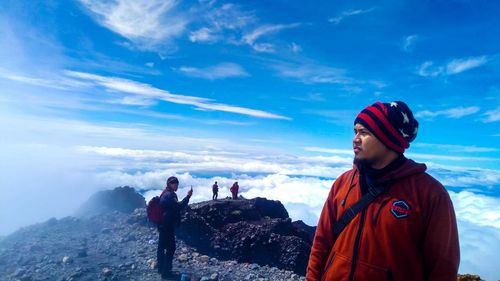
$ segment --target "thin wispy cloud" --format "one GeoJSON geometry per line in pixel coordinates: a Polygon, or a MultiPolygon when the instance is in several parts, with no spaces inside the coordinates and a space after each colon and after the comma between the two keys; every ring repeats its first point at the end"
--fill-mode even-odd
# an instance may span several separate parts
{"type": "Polygon", "coordinates": [[[137,82],[131,80],[114,77],[108,77],[87,73],[72,71],[66,71],[66,74],[72,77],[81,79],[92,82],[108,90],[139,95],[149,99],[155,99],[178,104],[191,105],[195,106],[197,109],[228,112],[256,117],[263,118],[276,119],[291,120],[291,118],[271,113],[265,111],[247,108],[217,103],[210,99],[193,96],[173,94],[165,90],[160,89],[147,84],[137,82]]]}
{"type": "Polygon", "coordinates": [[[474,68],[476,68],[488,63],[488,59],[485,55],[480,57],[475,57],[460,59],[454,59],[445,65],[436,65],[431,61],[427,61],[423,63],[419,66],[417,70],[417,74],[421,76],[426,77],[446,76],[458,74],[474,68]]]}
{"type": "Polygon", "coordinates": [[[204,68],[200,68],[184,66],[180,67],[179,71],[188,76],[212,80],[228,78],[233,77],[245,77],[250,76],[246,70],[238,64],[232,63],[222,63],[217,65],[204,68]]]}
{"type": "Polygon", "coordinates": [[[294,42],[293,41],[290,47],[293,53],[300,53],[302,51],[302,47],[294,42]]]}
{"type": "Polygon", "coordinates": [[[328,122],[344,127],[345,126],[353,126],[353,122],[356,116],[359,112],[359,110],[355,111],[356,110],[314,110],[308,109],[310,110],[304,110],[304,113],[309,114],[317,115],[319,116],[326,117],[328,122]]]}
{"type": "Polygon", "coordinates": [[[91,84],[81,81],[58,75],[53,75],[50,77],[37,77],[29,76],[22,74],[14,73],[0,68],[0,78],[6,79],[17,82],[30,85],[37,86],[61,90],[65,90],[79,88],[83,88],[91,86],[91,84]]]}
{"type": "Polygon", "coordinates": [[[495,108],[497,109],[490,110],[484,113],[483,116],[485,116],[483,119],[483,121],[487,123],[500,121],[500,107],[495,108]]]}
{"type": "Polygon", "coordinates": [[[407,153],[406,155],[409,157],[417,159],[421,161],[436,160],[443,160],[460,162],[469,161],[480,161],[495,162],[499,162],[500,158],[486,157],[463,156],[457,155],[449,155],[437,154],[415,153],[407,153]]]}
{"type": "Polygon", "coordinates": [[[132,42],[140,49],[152,50],[157,48],[171,39],[180,35],[184,32],[188,23],[188,18],[175,11],[177,7],[177,1],[171,0],[140,0],[136,1],[124,0],[111,1],[91,0],[81,0],[80,2],[88,9],[95,20],[100,24],[118,34],[128,39],[132,42]]]}
{"type": "Polygon", "coordinates": [[[190,41],[194,43],[198,42],[203,43],[214,43],[220,40],[220,36],[218,36],[212,29],[205,27],[203,27],[195,31],[190,32],[189,39],[190,41]]]}
{"type": "Polygon", "coordinates": [[[469,146],[458,145],[444,144],[419,143],[418,143],[412,144],[413,147],[431,148],[452,152],[465,152],[469,153],[482,152],[490,152],[499,151],[500,149],[496,148],[487,147],[469,146]]]}
{"type": "Polygon", "coordinates": [[[415,42],[418,40],[419,36],[417,35],[409,35],[411,36],[407,36],[404,40],[403,45],[402,47],[403,51],[408,52],[412,52],[414,47],[415,42]]]}
{"type": "Polygon", "coordinates": [[[373,11],[374,9],[375,8],[372,8],[368,9],[364,9],[348,10],[343,12],[338,16],[333,18],[329,18],[328,21],[329,22],[330,22],[337,25],[347,18],[350,17],[357,15],[368,13],[373,11]]]}
{"type": "Polygon", "coordinates": [[[353,155],[353,151],[349,149],[333,149],[329,148],[313,147],[305,147],[304,150],[314,152],[318,152],[334,154],[338,154],[353,155]]]}
{"type": "MultiPolygon", "coordinates": [[[[247,45],[257,52],[273,53],[277,48],[275,44],[276,39],[271,36],[283,30],[298,27],[302,23],[280,24],[264,24],[260,23],[258,17],[251,11],[244,11],[239,6],[232,4],[223,4],[217,7],[212,2],[204,11],[203,24],[189,33],[189,40],[194,43],[202,43],[211,44],[219,42],[234,45],[247,45]]],[[[299,51],[298,45],[292,45],[294,51],[299,51]]]]}
{"type": "Polygon", "coordinates": [[[475,68],[485,64],[489,61],[488,60],[485,55],[480,57],[476,57],[464,59],[455,59],[448,63],[446,69],[446,73],[451,75],[452,74],[456,74],[475,68]]]}
{"type": "Polygon", "coordinates": [[[322,102],[326,101],[326,99],[323,94],[319,93],[307,93],[306,95],[302,96],[298,96],[292,97],[292,99],[301,101],[312,102],[322,102]]]}
{"type": "MultiPolygon", "coordinates": [[[[500,162],[500,158],[486,157],[463,156],[457,155],[451,155],[435,154],[413,153],[406,153],[405,155],[411,158],[417,159],[421,161],[432,160],[442,160],[462,162],[465,161],[485,161],[500,162]]],[[[304,150],[313,152],[317,152],[333,154],[340,154],[353,155],[353,151],[349,149],[337,149],[333,148],[313,147],[305,147],[304,150]]],[[[497,151],[497,149],[479,148],[475,148],[480,150],[485,152],[497,151]]],[[[414,145],[421,147],[428,147],[431,145],[427,145],[414,145]]],[[[458,149],[458,147],[450,146],[454,149],[458,149]]],[[[469,148],[473,150],[474,148],[469,148]]]]}
{"type": "Polygon", "coordinates": [[[269,43],[258,43],[257,40],[262,37],[278,32],[285,29],[296,28],[294,27],[300,26],[300,23],[294,23],[292,24],[265,25],[259,27],[244,35],[241,40],[244,43],[249,45],[255,50],[259,52],[274,52],[274,46],[269,43]]]}
{"type": "Polygon", "coordinates": [[[301,82],[307,84],[349,84],[353,82],[353,80],[346,76],[346,72],[344,69],[334,68],[326,66],[309,64],[276,63],[270,67],[275,69],[278,76],[286,78],[290,78],[301,82]]]}
{"type": "Polygon", "coordinates": [[[245,31],[249,29],[251,25],[255,24],[258,20],[253,12],[243,11],[239,6],[232,4],[223,4],[220,6],[216,6],[215,3],[208,3],[205,9],[198,13],[203,15],[202,25],[189,33],[189,40],[194,43],[215,43],[221,41],[234,44],[238,42],[245,31]]]}
{"type": "Polygon", "coordinates": [[[415,115],[417,118],[432,119],[436,117],[441,117],[457,119],[470,115],[477,113],[481,109],[477,106],[471,106],[469,107],[460,107],[452,108],[444,110],[434,111],[425,110],[417,112],[415,115]]]}

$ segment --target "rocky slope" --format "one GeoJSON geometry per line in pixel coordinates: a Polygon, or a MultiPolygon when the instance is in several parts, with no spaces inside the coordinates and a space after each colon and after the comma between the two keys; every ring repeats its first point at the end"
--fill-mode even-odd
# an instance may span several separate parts
{"type": "MultiPolygon", "coordinates": [[[[52,219],[44,223],[24,228],[9,236],[0,242],[0,280],[146,280],[160,280],[155,268],[157,237],[156,228],[147,223],[145,209],[137,209],[131,214],[114,211],[101,216],[96,216],[89,219],[81,219],[69,217],[60,220],[52,219]]],[[[303,280],[304,278],[292,272],[268,266],[262,266],[252,263],[241,263],[231,260],[222,261],[202,254],[179,239],[173,267],[186,276],[186,280],[303,280]]]]}

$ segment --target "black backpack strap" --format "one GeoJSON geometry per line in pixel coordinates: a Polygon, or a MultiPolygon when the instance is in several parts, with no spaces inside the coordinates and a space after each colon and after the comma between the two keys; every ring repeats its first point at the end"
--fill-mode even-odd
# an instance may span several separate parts
{"type": "Polygon", "coordinates": [[[344,212],[338,221],[334,223],[333,228],[333,232],[336,238],[354,218],[357,214],[365,208],[372,202],[381,194],[385,192],[388,188],[381,186],[383,187],[370,187],[365,195],[361,199],[348,209],[344,212]]]}

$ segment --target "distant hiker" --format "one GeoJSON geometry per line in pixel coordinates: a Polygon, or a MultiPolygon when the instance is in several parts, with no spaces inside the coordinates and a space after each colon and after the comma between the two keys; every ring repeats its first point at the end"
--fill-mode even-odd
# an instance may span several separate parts
{"type": "Polygon", "coordinates": [[[237,199],[238,195],[239,185],[238,187],[238,182],[235,182],[230,189],[230,190],[232,194],[232,199],[237,199]]]}
{"type": "Polygon", "coordinates": [[[317,227],[307,268],[306,281],[327,280],[333,281],[346,280],[368,281],[373,280],[438,281],[456,281],[459,262],[459,243],[455,213],[448,192],[438,181],[425,172],[426,166],[406,158],[403,154],[417,135],[418,123],[405,102],[397,101],[389,103],[376,103],[367,107],[358,114],[354,122],[353,150],[355,155],[353,168],[336,179],[325,202],[317,227]]]}
{"type": "Polygon", "coordinates": [[[218,194],[218,187],[217,182],[216,180],[212,187],[213,195],[212,200],[217,200],[218,194]]]}
{"type": "Polygon", "coordinates": [[[160,203],[163,213],[162,221],[158,228],[159,232],[159,239],[157,253],[158,271],[164,279],[168,278],[172,273],[172,262],[174,253],[176,248],[175,239],[175,229],[180,223],[180,210],[188,205],[189,200],[193,192],[192,187],[188,192],[186,197],[179,203],[176,193],[178,189],[179,182],[177,178],[172,176],[168,178],[166,187],[160,198],[160,203]]]}

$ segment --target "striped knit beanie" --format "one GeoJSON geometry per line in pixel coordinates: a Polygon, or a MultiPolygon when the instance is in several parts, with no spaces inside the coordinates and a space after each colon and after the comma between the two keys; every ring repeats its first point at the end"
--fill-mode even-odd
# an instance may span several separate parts
{"type": "Polygon", "coordinates": [[[403,102],[399,101],[395,101],[390,103],[385,103],[377,102],[372,105],[367,107],[360,112],[355,119],[354,124],[358,123],[362,125],[375,135],[382,143],[390,149],[400,153],[404,153],[405,149],[409,147],[410,143],[415,139],[418,131],[418,123],[409,107],[403,102]]]}

